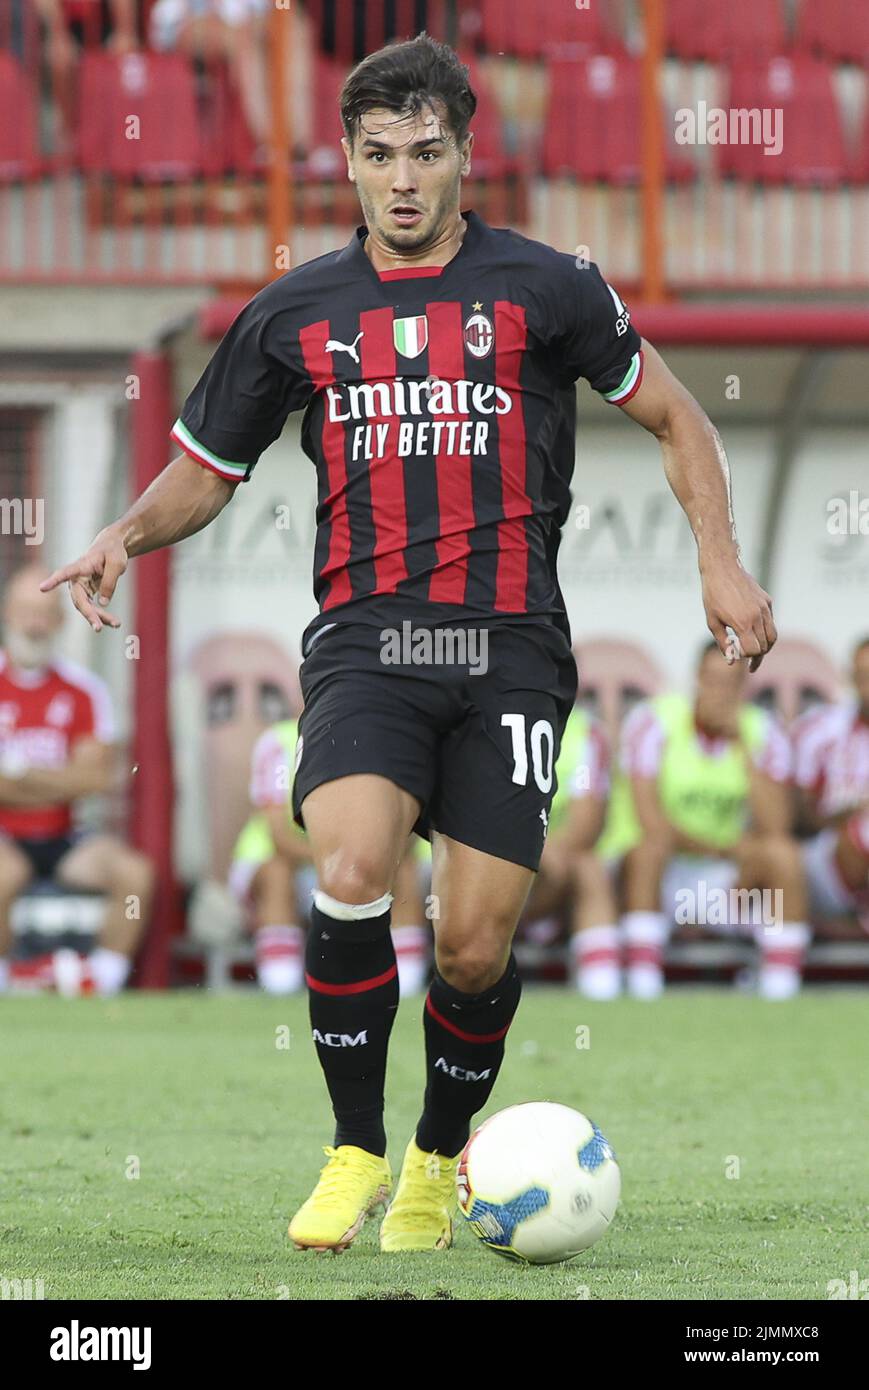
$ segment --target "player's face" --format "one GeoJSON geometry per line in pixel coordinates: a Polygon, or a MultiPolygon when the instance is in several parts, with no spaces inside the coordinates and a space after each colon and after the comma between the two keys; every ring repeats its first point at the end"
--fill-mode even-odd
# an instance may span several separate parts
{"type": "Polygon", "coordinates": [[[5,601],[3,615],[4,642],[13,663],[24,668],[44,665],[51,657],[55,634],[63,621],[59,589],[45,595],[38,590],[38,582],[44,575],[22,574],[10,584],[5,601]]]}
{"type": "Polygon", "coordinates": [[[351,150],[348,140],[341,141],[348,161],[348,177],[356,184],[364,218],[370,234],[384,246],[401,254],[423,252],[453,229],[459,216],[461,178],[468,172],[473,138],[470,134],[460,148],[442,112],[436,107],[424,107],[417,115],[406,115],[375,107],[365,114],[351,150]]]}
{"type": "Polygon", "coordinates": [[[853,678],[859,704],[864,718],[869,718],[869,646],[863,646],[854,656],[853,678]]]}
{"type": "Polygon", "coordinates": [[[695,704],[695,715],[702,727],[713,733],[718,732],[730,736],[735,732],[737,716],[742,699],[747,671],[747,663],[744,659],[729,666],[718,652],[710,652],[704,658],[698,671],[695,704]]]}

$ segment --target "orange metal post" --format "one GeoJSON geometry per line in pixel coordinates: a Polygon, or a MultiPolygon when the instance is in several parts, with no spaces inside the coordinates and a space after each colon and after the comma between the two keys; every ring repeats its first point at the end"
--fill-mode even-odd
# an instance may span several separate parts
{"type": "Polygon", "coordinates": [[[643,299],[649,303],[661,302],[665,297],[663,230],[664,179],[665,173],[661,99],[659,80],[664,53],[664,0],[642,0],[644,41],[641,71],[641,155],[642,159],[641,208],[643,299]]]}
{"type": "Polygon", "coordinates": [[[270,125],[267,197],[268,261],[273,279],[282,274],[289,267],[279,256],[278,248],[289,244],[293,213],[293,191],[291,174],[292,142],[286,87],[291,44],[291,30],[293,15],[289,7],[284,8],[276,4],[271,7],[266,35],[270,99],[270,125]]]}

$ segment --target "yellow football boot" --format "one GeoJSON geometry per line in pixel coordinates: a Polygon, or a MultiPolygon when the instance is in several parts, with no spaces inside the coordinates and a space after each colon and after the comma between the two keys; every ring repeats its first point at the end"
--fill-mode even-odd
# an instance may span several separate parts
{"type": "Polygon", "coordinates": [[[381,1225],[380,1234],[381,1251],[387,1252],[442,1250],[452,1245],[453,1220],[457,1213],[456,1172],[459,1156],[451,1158],[435,1153],[427,1153],[419,1149],[413,1137],[407,1146],[396,1194],[381,1225]]]}
{"type": "Polygon", "coordinates": [[[294,1216],[288,1228],[289,1237],[299,1249],[330,1250],[338,1254],[349,1246],[363,1225],[367,1215],[388,1200],[391,1188],[391,1173],[388,1160],[351,1145],[342,1145],[337,1148],[323,1147],[328,1160],[311,1195],[294,1216]]]}

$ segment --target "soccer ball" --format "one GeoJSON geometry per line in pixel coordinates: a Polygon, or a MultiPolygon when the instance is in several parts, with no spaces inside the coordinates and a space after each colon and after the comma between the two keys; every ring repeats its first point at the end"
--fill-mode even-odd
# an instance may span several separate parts
{"type": "Polygon", "coordinates": [[[511,1106],[488,1119],[473,1132],[459,1159],[456,1176],[459,1206],[476,1236],[491,1250],[513,1259],[535,1264],[547,1264],[568,1260],[596,1242],[610,1226],[620,1197],[620,1171],[613,1151],[596,1125],[583,1114],[559,1103],[533,1102],[511,1106]]]}

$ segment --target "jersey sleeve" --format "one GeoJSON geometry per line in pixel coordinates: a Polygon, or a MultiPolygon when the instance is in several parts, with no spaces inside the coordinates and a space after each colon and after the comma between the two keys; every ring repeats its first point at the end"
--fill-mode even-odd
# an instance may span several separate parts
{"type": "Polygon", "coordinates": [[[806,791],[819,792],[824,780],[825,721],[822,712],[813,710],[796,721],[791,734],[793,777],[796,786],[806,791]]]}
{"type": "Polygon", "coordinates": [[[285,807],[288,803],[292,781],[292,773],[283,744],[270,728],[261,735],[253,749],[251,764],[251,777],[249,791],[251,803],[260,810],[272,806],[285,807]]]}
{"type": "MultiPolygon", "coordinates": [[[[274,312],[257,296],[244,307],[219,344],[206,369],[190,393],[170,435],[194,460],[232,482],[248,481],[262,452],[279,437],[288,415],[305,404],[312,388],[310,380],[292,354],[292,335],[287,327],[280,357],[276,353],[278,342],[274,312]]],[[[283,313],[278,320],[283,329],[287,317],[283,313]]]]}
{"type": "Polygon", "coordinates": [[[793,760],[791,744],[782,726],[772,717],[768,715],[762,737],[754,753],[754,763],[758,770],[777,782],[786,783],[790,781],[793,773],[793,760]]]}
{"type": "Polygon", "coordinates": [[[665,730],[652,704],[645,702],[636,706],[627,717],[622,728],[620,748],[620,761],[622,769],[627,775],[650,779],[656,778],[659,772],[665,740],[665,730]]]}
{"type": "Polygon", "coordinates": [[[550,343],[560,370],[573,381],[583,376],[609,403],[623,405],[636,393],[642,381],[643,361],[640,336],[630,323],[630,312],[614,288],[607,283],[594,262],[581,269],[572,264],[567,273],[569,277],[561,310],[564,316],[561,333],[550,343]]]}

